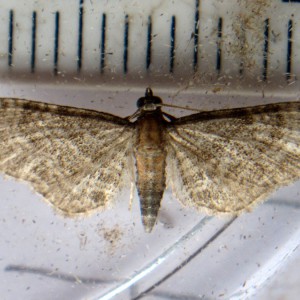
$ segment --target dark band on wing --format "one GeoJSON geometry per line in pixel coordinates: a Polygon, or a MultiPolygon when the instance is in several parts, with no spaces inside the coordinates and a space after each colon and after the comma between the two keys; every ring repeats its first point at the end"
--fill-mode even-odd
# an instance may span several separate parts
{"type": "Polygon", "coordinates": [[[251,116],[258,114],[262,114],[284,112],[300,112],[300,102],[285,102],[283,103],[279,103],[263,105],[250,107],[229,109],[218,110],[198,113],[186,116],[179,118],[174,121],[170,122],[170,124],[175,125],[179,125],[186,124],[198,121],[206,121],[215,119],[238,118],[245,118],[249,117],[251,120],[251,116]]]}
{"type": "Polygon", "coordinates": [[[48,112],[54,114],[73,117],[77,117],[103,120],[121,125],[133,126],[126,118],[123,118],[107,113],[100,112],[93,110],[58,105],[46,103],[20,99],[6,98],[2,98],[4,99],[0,99],[0,109],[5,109],[12,108],[26,110],[37,111],[42,113],[46,113],[48,112]]]}

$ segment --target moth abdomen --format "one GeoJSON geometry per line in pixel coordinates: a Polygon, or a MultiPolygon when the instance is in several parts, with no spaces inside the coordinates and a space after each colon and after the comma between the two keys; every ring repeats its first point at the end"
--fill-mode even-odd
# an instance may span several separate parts
{"type": "Polygon", "coordinates": [[[135,153],[137,172],[137,180],[136,184],[140,200],[140,204],[142,219],[144,227],[147,232],[151,231],[155,223],[160,206],[161,200],[166,186],[165,181],[166,155],[163,134],[164,128],[161,121],[162,115],[160,109],[141,116],[137,121],[137,143],[135,153]]]}

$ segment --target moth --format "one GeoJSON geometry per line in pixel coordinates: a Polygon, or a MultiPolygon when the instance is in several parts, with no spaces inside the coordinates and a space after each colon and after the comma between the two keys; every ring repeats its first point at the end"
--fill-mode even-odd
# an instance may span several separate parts
{"type": "Polygon", "coordinates": [[[0,172],[27,182],[51,204],[54,208],[68,216],[73,216],[107,208],[113,203],[119,191],[133,181],[138,191],[143,226],[150,233],[155,224],[166,185],[170,186],[176,198],[183,204],[211,214],[226,213],[237,214],[252,207],[280,187],[288,184],[300,178],[300,102],[280,103],[241,108],[206,111],[178,118],[162,111],[163,102],[147,87],[145,95],[137,101],[137,110],[131,117],[123,118],[102,112],[17,99],[0,99],[0,172]]]}

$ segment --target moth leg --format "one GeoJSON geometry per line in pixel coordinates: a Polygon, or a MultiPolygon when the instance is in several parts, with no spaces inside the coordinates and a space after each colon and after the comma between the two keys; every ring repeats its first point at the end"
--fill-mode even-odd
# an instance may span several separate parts
{"type": "Polygon", "coordinates": [[[132,206],[134,195],[134,188],[135,186],[133,182],[131,182],[130,191],[129,207],[130,208],[128,208],[131,212],[132,206]]]}
{"type": "Polygon", "coordinates": [[[131,121],[136,118],[138,118],[141,113],[142,110],[140,109],[139,108],[136,112],[131,115],[128,116],[123,119],[125,119],[129,121],[131,121]]]}
{"type": "Polygon", "coordinates": [[[177,118],[165,112],[162,112],[163,116],[164,116],[171,121],[171,122],[176,120],[177,118]]]}
{"type": "Polygon", "coordinates": [[[129,205],[128,209],[131,210],[134,197],[135,187],[135,164],[134,160],[133,155],[131,152],[128,156],[128,163],[129,169],[128,167],[128,172],[130,183],[130,194],[129,205]]]}

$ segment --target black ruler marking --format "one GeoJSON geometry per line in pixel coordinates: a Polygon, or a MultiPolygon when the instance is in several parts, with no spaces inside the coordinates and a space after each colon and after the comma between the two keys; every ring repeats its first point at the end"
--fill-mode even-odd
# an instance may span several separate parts
{"type": "Polygon", "coordinates": [[[83,39],[83,23],[84,5],[84,0],[80,0],[79,3],[79,15],[78,34],[78,40],[77,59],[77,70],[79,73],[82,67],[82,57],[83,39]]]}
{"type": "Polygon", "coordinates": [[[14,24],[14,14],[13,10],[10,10],[9,15],[9,24],[8,41],[8,66],[11,67],[13,62],[13,42],[14,24]]]}
{"type": "Polygon", "coordinates": [[[105,63],[105,55],[106,37],[106,14],[103,13],[102,16],[101,33],[101,37],[100,54],[100,72],[103,73],[104,73],[105,63]]]}
{"type": "Polygon", "coordinates": [[[175,44],[176,26],[176,21],[175,16],[172,16],[171,21],[170,41],[170,54],[169,71],[171,73],[173,73],[174,69],[175,51],[175,44]]]}
{"type": "Polygon", "coordinates": [[[129,31],[129,19],[128,15],[125,16],[124,33],[124,44],[123,61],[123,70],[124,74],[126,74],[128,70],[128,41],[129,35],[128,37],[129,31]]]}
{"type": "Polygon", "coordinates": [[[262,76],[264,81],[268,80],[267,79],[268,71],[268,60],[269,42],[269,19],[266,19],[264,23],[264,41],[263,58],[263,72],[262,76]]]}
{"type": "Polygon", "coordinates": [[[217,50],[216,65],[216,69],[219,74],[221,70],[222,56],[222,51],[221,47],[222,39],[222,35],[223,19],[221,18],[220,17],[218,21],[217,36],[217,50]]]}
{"type": "Polygon", "coordinates": [[[196,0],[195,7],[195,12],[194,29],[194,47],[193,60],[193,64],[194,72],[196,72],[198,68],[198,50],[199,32],[199,0],[196,0]]]}
{"type": "Polygon", "coordinates": [[[292,46],[293,28],[293,21],[291,20],[290,19],[288,23],[287,40],[287,55],[286,60],[287,58],[286,65],[286,78],[288,81],[291,77],[291,73],[292,55],[292,46]]]}
{"type": "Polygon", "coordinates": [[[31,68],[31,72],[34,73],[35,69],[36,50],[36,35],[37,17],[37,13],[34,11],[32,14],[32,31],[31,38],[32,36],[31,43],[31,64],[30,62],[31,68]]]}
{"type": "Polygon", "coordinates": [[[53,68],[54,75],[57,75],[58,71],[58,64],[59,54],[58,56],[59,50],[59,26],[60,16],[59,12],[56,12],[55,15],[55,20],[54,37],[54,70],[53,68]]]}
{"type": "Polygon", "coordinates": [[[151,62],[151,56],[152,38],[152,21],[151,16],[148,17],[147,34],[147,39],[146,56],[146,69],[148,70],[150,66],[151,62]]]}

